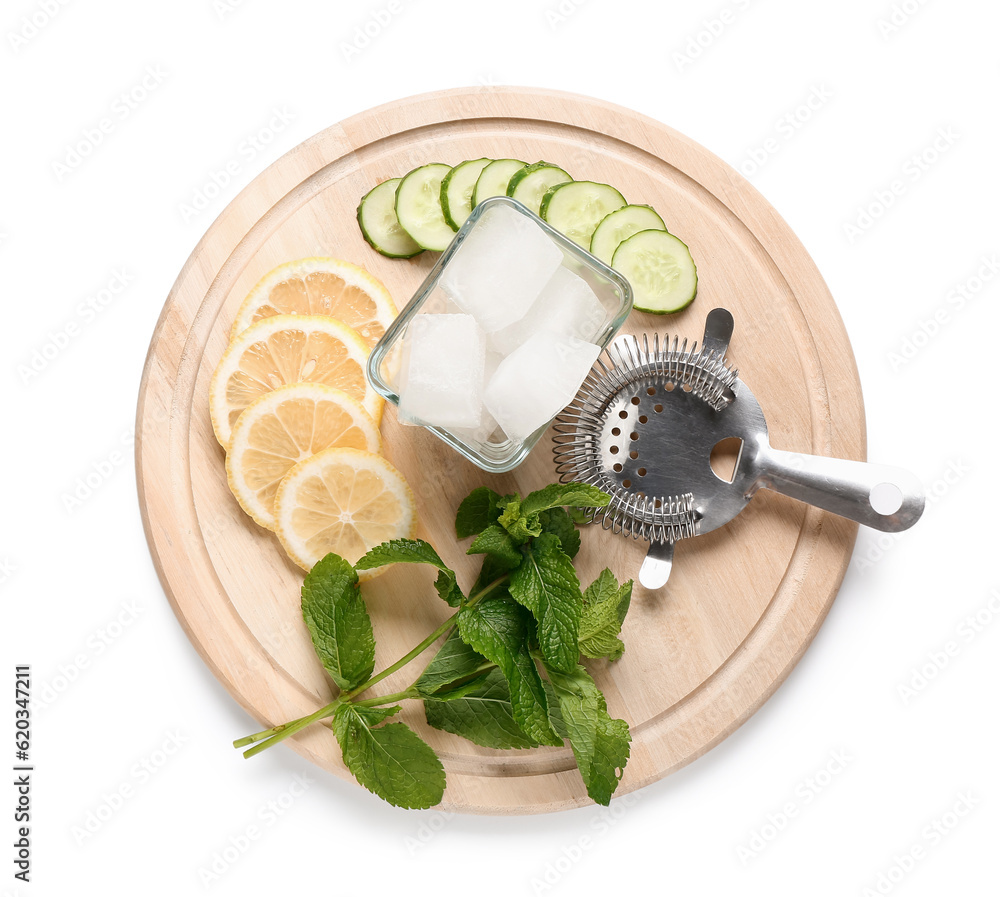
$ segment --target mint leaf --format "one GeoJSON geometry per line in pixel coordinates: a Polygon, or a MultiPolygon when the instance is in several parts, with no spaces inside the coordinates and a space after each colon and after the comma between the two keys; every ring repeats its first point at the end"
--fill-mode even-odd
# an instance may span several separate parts
{"type": "Polygon", "coordinates": [[[352,565],[340,556],[330,553],[320,560],[305,577],[301,592],[302,613],[316,651],[324,667],[342,691],[348,691],[366,681],[373,672],[375,656],[375,644],[371,621],[366,606],[358,588],[358,577],[352,565]]]}
{"type": "Polygon", "coordinates": [[[386,707],[371,707],[355,705],[351,705],[357,713],[369,727],[373,727],[393,716],[401,710],[401,705],[397,704],[386,707]]]}
{"type": "Polygon", "coordinates": [[[608,805],[629,758],[631,737],[627,723],[608,714],[605,698],[584,668],[578,665],[572,672],[565,673],[549,669],[549,679],[558,698],[562,719],[589,796],[598,804],[608,805]]]}
{"type": "Polygon", "coordinates": [[[333,718],[333,729],[342,752],[344,763],[360,784],[392,805],[412,809],[425,809],[441,802],[445,785],[445,774],[442,764],[430,746],[404,723],[393,723],[373,728],[388,715],[385,708],[362,708],[346,702],[338,707],[333,718]]]}
{"type": "Polygon", "coordinates": [[[555,732],[560,738],[564,739],[568,738],[568,733],[563,719],[558,697],[554,687],[548,678],[543,678],[543,686],[546,694],[548,714],[550,724],[555,732]]]}
{"type": "Polygon", "coordinates": [[[500,566],[507,570],[517,567],[522,562],[522,554],[509,533],[499,525],[494,524],[483,530],[472,543],[467,551],[467,554],[487,554],[493,556],[500,566]]]}
{"type": "Polygon", "coordinates": [[[490,663],[463,641],[457,630],[453,630],[415,684],[416,689],[422,697],[443,696],[457,697],[455,686],[461,685],[471,679],[477,686],[487,673],[482,668],[490,663]]]}
{"type": "Polygon", "coordinates": [[[583,593],[584,604],[579,629],[579,645],[581,653],[590,658],[607,658],[612,661],[620,659],[626,648],[618,636],[630,603],[633,582],[630,580],[620,585],[610,570],[606,567],[583,593]]]}
{"type": "Polygon", "coordinates": [[[541,534],[541,526],[536,515],[529,519],[521,510],[521,502],[516,498],[512,498],[504,508],[498,520],[499,524],[509,533],[515,544],[523,544],[531,538],[541,534]]]}
{"type": "Polygon", "coordinates": [[[461,503],[457,512],[455,525],[456,535],[460,539],[477,534],[496,522],[499,516],[501,496],[494,491],[486,487],[479,487],[471,492],[461,503]]]}
{"type": "Polygon", "coordinates": [[[610,496],[592,485],[576,482],[563,484],[553,484],[529,494],[520,504],[520,512],[526,517],[554,507],[579,507],[583,508],[604,507],[610,502],[610,496]]]}
{"type": "Polygon", "coordinates": [[[583,601],[577,576],[571,560],[562,550],[559,539],[551,534],[542,534],[532,542],[520,567],[512,571],[509,586],[510,595],[532,613],[538,625],[538,641],[546,666],[566,672],[571,671],[579,661],[578,633],[583,601]]]}
{"type": "Polygon", "coordinates": [[[550,532],[565,539],[564,549],[571,558],[579,550],[579,535],[571,531],[571,521],[577,518],[566,512],[566,507],[582,507],[587,508],[602,507],[610,501],[610,496],[595,487],[580,483],[552,485],[532,493],[523,500],[509,497],[503,507],[497,522],[509,533],[516,544],[522,544],[544,532],[550,532]]]}
{"type": "Polygon", "coordinates": [[[432,565],[440,570],[435,586],[440,596],[451,606],[459,606],[464,598],[456,584],[456,575],[445,563],[430,544],[423,540],[415,539],[397,539],[381,543],[371,549],[354,564],[357,570],[373,569],[395,563],[422,563],[432,565]]]}
{"type": "Polygon", "coordinates": [[[562,549],[570,558],[574,558],[578,552],[581,544],[580,535],[572,518],[565,508],[559,507],[539,512],[539,521],[543,533],[550,533],[559,538],[562,549]]]}
{"type": "Polygon", "coordinates": [[[526,736],[515,721],[508,684],[502,672],[495,666],[478,687],[454,699],[445,701],[429,699],[425,701],[425,713],[427,721],[431,726],[465,738],[477,744],[491,748],[504,749],[533,747],[538,743],[526,736]]]}
{"type": "Polygon", "coordinates": [[[394,539],[375,546],[357,561],[355,566],[358,570],[375,568],[395,563],[426,563],[445,571],[451,572],[433,547],[422,539],[394,539]]]}
{"type": "Polygon", "coordinates": [[[498,585],[489,594],[494,597],[507,594],[506,582],[510,568],[492,555],[488,554],[483,557],[481,570],[470,592],[470,597],[476,595],[498,580],[504,580],[498,585]]]}
{"type": "Polygon", "coordinates": [[[527,647],[527,630],[521,608],[505,598],[487,597],[475,605],[460,609],[456,622],[462,639],[475,650],[500,668],[509,686],[513,717],[522,731],[530,738],[540,744],[558,745],[562,742],[552,730],[548,720],[546,697],[538,671],[527,647]]]}
{"type": "Polygon", "coordinates": [[[455,575],[451,570],[440,570],[435,583],[435,588],[441,598],[449,605],[453,607],[460,607],[466,598],[454,579],[455,575]]]}

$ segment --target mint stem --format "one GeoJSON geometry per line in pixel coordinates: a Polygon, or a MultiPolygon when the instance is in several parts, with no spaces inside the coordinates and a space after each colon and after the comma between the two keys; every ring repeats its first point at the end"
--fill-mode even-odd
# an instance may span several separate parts
{"type": "Polygon", "coordinates": [[[478,592],[470,596],[465,606],[472,606],[496,588],[506,582],[510,579],[510,573],[505,573],[492,582],[485,586],[478,592]]]}
{"type": "MultiPolygon", "coordinates": [[[[261,742],[244,752],[243,756],[247,758],[251,757],[294,734],[313,722],[333,714],[338,706],[342,701],[338,699],[313,713],[305,717],[276,727],[268,732],[274,733],[266,740],[261,741],[257,736],[249,736],[255,741],[261,742]]],[[[239,743],[234,743],[234,746],[239,747],[248,742],[244,739],[239,743]]],[[[267,733],[258,733],[258,735],[267,735],[267,733]]]]}
{"type": "Polygon", "coordinates": [[[389,695],[375,697],[353,702],[355,706],[368,707],[373,707],[397,702],[408,699],[421,697],[412,685],[405,690],[389,695]]]}
{"type": "MultiPolygon", "coordinates": [[[[409,652],[393,664],[350,691],[342,692],[337,699],[309,715],[245,737],[233,742],[233,747],[240,748],[251,744],[256,745],[243,752],[243,757],[249,758],[293,735],[313,722],[333,715],[340,704],[350,701],[384,679],[401,669],[422,653],[442,636],[448,633],[455,624],[457,612],[452,615],[409,652]]],[[[367,699],[357,702],[359,706],[375,706],[418,696],[412,684],[405,691],[392,695],[367,699]]],[[[509,574],[504,574],[469,597],[464,606],[472,606],[509,579],[509,574]]]]}
{"type": "MultiPolygon", "coordinates": [[[[259,742],[256,747],[244,752],[244,757],[251,757],[301,730],[313,722],[333,715],[339,705],[345,701],[339,698],[312,714],[247,737],[234,742],[234,747],[242,747],[259,742]]],[[[377,706],[417,697],[417,693],[412,686],[404,691],[390,695],[375,697],[355,702],[359,706],[377,706]]]]}
{"type": "MultiPolygon", "coordinates": [[[[269,738],[284,731],[292,726],[296,726],[306,720],[312,721],[315,717],[315,713],[311,715],[287,722],[276,726],[244,737],[233,742],[233,746],[237,748],[243,747],[269,738]]],[[[328,715],[332,715],[340,701],[338,699],[322,708],[328,715]]]]}

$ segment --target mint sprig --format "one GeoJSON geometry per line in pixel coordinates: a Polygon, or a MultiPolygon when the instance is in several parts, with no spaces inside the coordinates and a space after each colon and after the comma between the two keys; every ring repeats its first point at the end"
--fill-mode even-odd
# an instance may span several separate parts
{"type": "Polygon", "coordinates": [[[395,806],[423,809],[441,802],[445,786],[444,769],[431,747],[405,722],[387,722],[407,699],[421,700],[428,725],[493,749],[511,749],[560,744],[568,738],[589,796],[598,803],[608,804],[628,759],[630,738],[627,723],[611,717],[599,688],[580,662],[580,656],[616,660],[625,649],[619,635],[631,594],[631,581],[620,585],[608,569],[583,591],[572,562],[580,547],[576,512],[606,505],[610,497],[587,484],[555,484],[525,496],[502,495],[484,487],[474,490],[459,506],[455,526],[459,538],[475,537],[466,552],[483,556],[480,572],[467,594],[433,545],[418,539],[393,540],[375,547],[355,564],[329,554],[306,576],[302,590],[302,612],[319,659],[340,691],[332,702],[309,715],[233,742],[250,757],[317,721],[329,718],[346,766],[362,785],[395,806]],[[434,589],[456,612],[404,656],[375,675],[375,643],[372,625],[358,583],[357,571],[399,563],[423,563],[438,570],[434,589]],[[368,698],[364,693],[439,642],[437,653],[409,687],[394,694],[368,698]]]}

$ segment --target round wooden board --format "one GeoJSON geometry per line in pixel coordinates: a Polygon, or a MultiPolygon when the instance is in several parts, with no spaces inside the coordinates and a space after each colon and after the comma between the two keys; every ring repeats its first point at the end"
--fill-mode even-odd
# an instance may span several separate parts
{"type": "MultiPolygon", "coordinates": [[[[290,259],[324,254],[360,263],[385,283],[401,307],[413,293],[437,257],[431,252],[407,261],[384,259],[364,244],[354,220],[358,200],[374,184],[424,163],[490,156],[555,161],[575,176],[615,184],[631,202],[652,204],[690,248],[699,268],[699,297],[689,309],[668,318],[633,313],[625,328],[700,339],[707,311],[720,304],[732,310],[737,324],[729,355],[761,402],[775,448],[865,460],[864,411],[854,358],[835,304],[813,262],[783,220],[742,177],[699,145],[654,120],[605,102],[551,91],[488,87],[441,92],[394,102],[346,120],[301,144],[257,177],[214,222],[185,265],[166,303],[151,342],[138,405],[136,458],[140,501],[148,541],[162,584],[185,630],[215,675],[264,727],[302,716],[330,700],[331,686],[314,655],[298,609],[302,572],[286,560],[275,538],[244,515],[227,488],[223,452],[213,437],[207,406],[208,385],[241,300],[264,273],[290,259]]],[[[589,664],[612,711],[631,725],[633,752],[617,794],[633,791],[685,765],[731,733],[769,697],[801,656],[826,615],[847,567],[856,535],[856,525],[764,490],[730,526],[678,545],[672,579],[662,594],[636,588],[623,635],[628,650],[620,662],[589,664]]],[[[589,802],[568,747],[499,753],[426,727],[418,706],[403,713],[441,755],[448,775],[445,809],[496,814],[549,812],[589,802]]],[[[509,475],[487,475],[425,431],[401,427],[389,407],[381,424],[388,458],[405,474],[417,497],[421,536],[433,542],[466,586],[474,576],[474,562],[454,540],[453,515],[458,502],[476,485],[523,494],[555,480],[550,440],[544,438],[526,462],[509,475]]],[[[451,612],[432,590],[430,573],[403,565],[364,586],[378,641],[377,670],[404,653],[451,612]]],[[[585,584],[607,565],[622,579],[636,576],[645,547],[594,527],[586,529],[577,567],[585,584]]],[[[296,751],[326,769],[349,780],[328,727],[315,725],[290,742],[296,751]]],[[[419,670],[407,669],[382,683],[387,693],[405,686],[419,670]]]]}

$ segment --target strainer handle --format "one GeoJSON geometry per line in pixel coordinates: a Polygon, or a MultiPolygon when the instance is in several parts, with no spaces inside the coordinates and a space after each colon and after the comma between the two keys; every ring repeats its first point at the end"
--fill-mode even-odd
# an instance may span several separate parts
{"type": "Polygon", "coordinates": [[[748,497],[759,488],[767,488],[881,531],[898,532],[909,528],[919,519],[924,509],[925,499],[922,483],[911,472],[897,467],[775,450],[769,447],[759,447],[756,458],[754,485],[748,493],[748,497]]]}
{"type": "Polygon", "coordinates": [[[645,588],[651,590],[657,590],[665,586],[671,573],[674,550],[673,542],[650,542],[649,549],[640,569],[639,576],[640,584],[645,588]]]}

